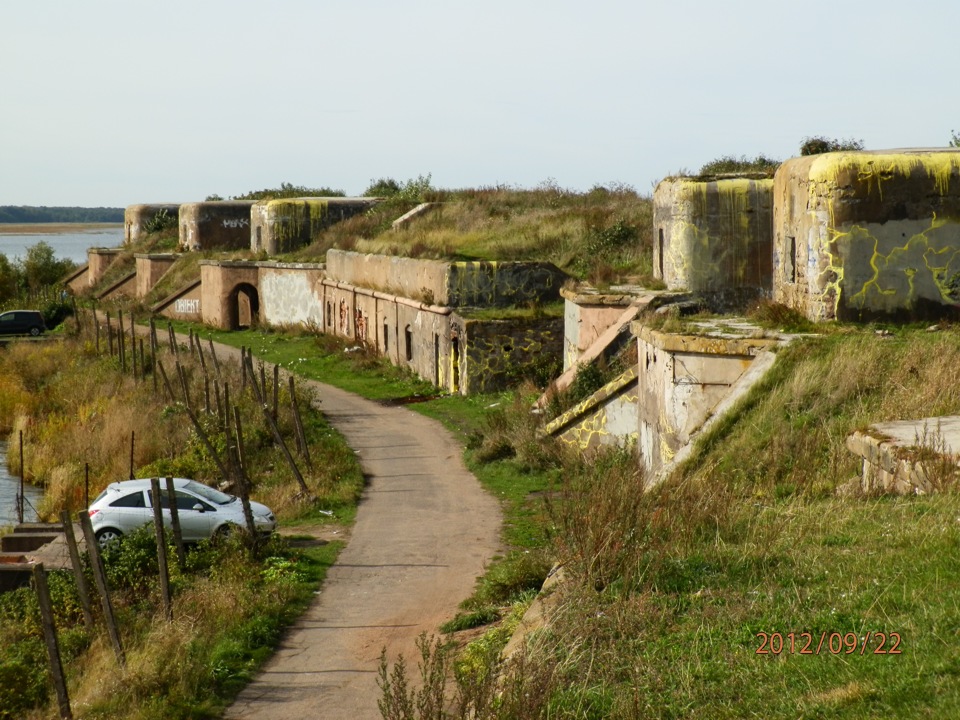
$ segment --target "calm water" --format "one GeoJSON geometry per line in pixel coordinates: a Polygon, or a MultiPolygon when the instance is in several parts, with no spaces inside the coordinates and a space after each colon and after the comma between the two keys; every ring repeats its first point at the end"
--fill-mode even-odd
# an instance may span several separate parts
{"type": "Polygon", "coordinates": [[[123,225],[119,224],[111,227],[84,228],[81,224],[77,229],[64,232],[54,232],[6,233],[0,224],[0,253],[5,254],[9,260],[26,257],[26,249],[42,241],[53,247],[56,258],[69,259],[79,264],[87,262],[87,249],[91,247],[117,247],[123,244],[123,225]]]}
{"type": "MultiPolygon", "coordinates": [[[[19,491],[19,478],[14,477],[9,474],[6,459],[7,446],[5,442],[0,442],[0,527],[15,525],[17,521],[16,498],[19,491]]],[[[29,484],[25,484],[24,493],[26,500],[24,507],[24,521],[29,522],[34,522],[38,519],[35,510],[42,497],[42,490],[29,484]]]]}

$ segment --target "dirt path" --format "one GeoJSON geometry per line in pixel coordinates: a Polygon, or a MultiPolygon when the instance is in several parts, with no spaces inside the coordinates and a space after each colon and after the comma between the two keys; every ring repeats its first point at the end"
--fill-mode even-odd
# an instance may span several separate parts
{"type": "MultiPolygon", "coordinates": [[[[224,715],[231,720],[324,718],[379,719],[377,670],[381,647],[392,661],[402,652],[416,671],[415,638],[422,632],[435,632],[439,624],[455,615],[459,602],[469,596],[486,563],[497,551],[501,517],[498,504],[463,466],[460,446],[440,424],[404,408],[383,406],[320,383],[311,383],[321,400],[320,408],[358,454],[368,481],[349,540],[313,605],[288,634],[275,655],[224,715]]],[[[231,355],[231,349],[220,346],[217,354],[231,355]]]]}

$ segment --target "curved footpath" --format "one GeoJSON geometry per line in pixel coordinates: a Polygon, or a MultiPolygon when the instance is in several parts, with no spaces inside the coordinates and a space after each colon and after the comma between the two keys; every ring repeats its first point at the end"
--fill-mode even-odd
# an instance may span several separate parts
{"type": "MultiPolygon", "coordinates": [[[[499,550],[500,507],[463,465],[461,447],[439,423],[402,407],[387,407],[321,383],[300,380],[313,388],[323,412],[359,456],[367,482],[349,541],[329,573],[313,605],[288,632],[274,656],[224,714],[229,720],[318,718],[379,719],[377,673],[381,648],[385,647],[391,663],[402,652],[414,677],[418,658],[415,641],[420,632],[435,633],[439,624],[454,616],[460,602],[470,595],[487,562],[499,550]]],[[[218,355],[239,360],[239,351],[218,344],[218,355]]]]}

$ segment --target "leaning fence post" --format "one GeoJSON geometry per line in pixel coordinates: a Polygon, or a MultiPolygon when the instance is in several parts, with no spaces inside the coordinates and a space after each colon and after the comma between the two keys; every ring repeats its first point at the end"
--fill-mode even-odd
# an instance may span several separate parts
{"type": "Polygon", "coordinates": [[[110,639],[120,667],[125,667],[125,657],[120,638],[107,583],[105,570],[101,556],[99,544],[93,530],[91,521],[87,511],[79,511],[78,515],[90,559],[91,566],[100,597],[102,610],[110,639]]]}
{"type": "Polygon", "coordinates": [[[84,573],[70,515],[67,510],[63,510],[60,515],[67,544],[82,610],[86,627],[91,632],[94,628],[94,620],[90,598],[89,588],[84,573]]]}
{"type": "Polygon", "coordinates": [[[58,645],[52,604],[45,570],[41,562],[33,567],[33,576],[41,614],[41,622],[50,665],[50,669],[58,699],[60,717],[69,720],[72,716],[65,678],[58,645]]]}
{"type": "MultiPolygon", "coordinates": [[[[171,594],[169,580],[169,573],[162,510],[162,498],[160,489],[159,478],[154,477],[150,480],[151,486],[154,524],[157,546],[161,593],[165,617],[169,622],[173,619],[171,594]]],[[[168,505],[172,505],[175,501],[175,497],[168,497],[168,505]]]]}

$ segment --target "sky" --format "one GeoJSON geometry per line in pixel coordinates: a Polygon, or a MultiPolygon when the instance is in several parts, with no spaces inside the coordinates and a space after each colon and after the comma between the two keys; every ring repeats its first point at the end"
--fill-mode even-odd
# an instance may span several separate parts
{"type": "Polygon", "coordinates": [[[726,155],[792,158],[806,136],[862,139],[868,149],[946,146],[960,123],[960,4],[954,0],[808,0],[802,3],[765,0],[500,1],[378,0],[82,0],[7,0],[0,21],[0,205],[126,206],[141,203],[201,201],[213,193],[225,198],[282,184],[335,188],[359,196],[376,178],[406,180],[429,175],[434,188],[534,187],[547,182],[578,191],[618,182],[650,194],[658,179],[726,155]]]}

